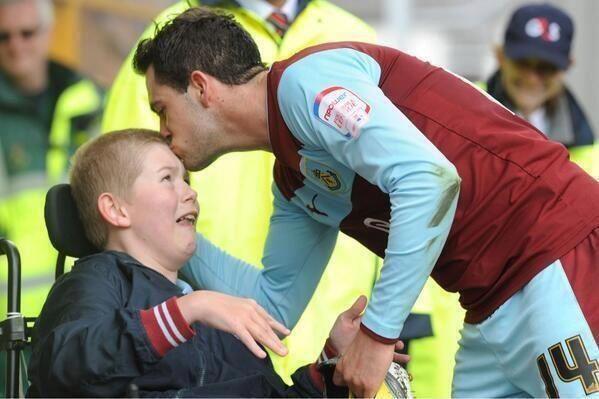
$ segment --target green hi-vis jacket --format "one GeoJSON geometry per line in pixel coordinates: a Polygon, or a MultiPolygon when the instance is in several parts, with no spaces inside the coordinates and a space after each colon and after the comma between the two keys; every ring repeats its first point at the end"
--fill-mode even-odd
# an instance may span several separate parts
{"type": "MultiPolygon", "coordinates": [[[[20,251],[22,268],[22,291],[21,312],[26,316],[38,316],[53,280],[57,254],[49,242],[44,220],[44,205],[46,192],[50,186],[65,179],[69,158],[78,146],[99,130],[99,119],[102,103],[102,93],[91,81],[84,79],[73,71],[51,61],[49,65],[49,86],[44,92],[34,96],[22,95],[1,72],[0,74],[0,236],[6,237],[15,243],[20,251]]],[[[0,274],[2,278],[2,292],[0,296],[0,312],[4,320],[7,306],[6,284],[7,278],[6,257],[0,257],[0,274]]]]}
{"type": "MultiPolygon", "coordinates": [[[[263,247],[272,210],[271,186],[274,157],[269,153],[261,151],[228,154],[220,158],[204,171],[192,175],[192,184],[197,191],[201,209],[197,227],[210,241],[234,255],[255,265],[260,265],[263,247]]],[[[282,359],[273,355],[273,362],[278,373],[289,382],[289,377],[299,366],[313,361],[317,356],[337,315],[351,304],[361,294],[369,294],[380,270],[381,260],[347,236],[340,234],[334,253],[310,304],[286,341],[290,354],[282,359]]],[[[272,26],[250,11],[231,1],[205,1],[200,3],[226,9],[251,35],[257,44],[264,62],[268,64],[287,58],[304,48],[326,42],[351,40],[356,41],[375,42],[375,33],[369,26],[351,14],[324,0],[300,1],[298,15],[283,38],[279,37],[272,26]]],[[[447,397],[450,393],[451,372],[458,334],[456,325],[461,322],[462,314],[455,295],[444,293],[431,282],[418,311],[429,313],[433,310],[433,327],[444,333],[432,338],[414,340],[409,350],[415,355],[409,368],[414,377],[414,389],[420,396],[435,397],[447,397]],[[449,324],[446,335],[441,326],[449,324]],[[441,317],[436,318],[437,308],[441,317]]],[[[134,127],[143,127],[158,130],[158,118],[150,111],[144,77],[136,75],[131,66],[132,52],[123,65],[111,88],[102,124],[103,132],[134,127]]],[[[164,23],[169,17],[180,13],[192,5],[200,5],[198,1],[180,1],[163,12],[155,19],[158,24],[164,23]]],[[[141,37],[149,37],[156,29],[152,23],[141,37]]]]}

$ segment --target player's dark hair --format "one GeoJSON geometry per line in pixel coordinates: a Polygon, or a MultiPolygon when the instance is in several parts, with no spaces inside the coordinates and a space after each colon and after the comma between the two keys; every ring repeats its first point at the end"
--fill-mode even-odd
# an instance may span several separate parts
{"type": "Polygon", "coordinates": [[[191,73],[196,69],[213,76],[223,83],[233,85],[246,83],[260,72],[266,70],[266,66],[262,63],[257,45],[246,31],[230,15],[203,7],[191,7],[156,30],[155,37],[142,40],[137,46],[133,60],[133,67],[138,74],[145,74],[150,66],[153,66],[156,80],[161,84],[165,84],[179,91],[186,91],[188,86],[191,73]]]}

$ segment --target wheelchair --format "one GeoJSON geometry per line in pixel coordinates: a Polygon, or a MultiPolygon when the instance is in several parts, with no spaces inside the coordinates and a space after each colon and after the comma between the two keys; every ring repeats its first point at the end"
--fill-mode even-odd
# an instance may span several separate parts
{"type": "MultiPolygon", "coordinates": [[[[7,352],[6,380],[5,398],[15,398],[20,396],[21,381],[20,376],[20,354],[23,349],[31,344],[32,332],[36,317],[25,317],[20,313],[21,269],[20,255],[17,248],[11,241],[0,237],[0,255],[6,255],[8,259],[8,294],[7,319],[0,323],[0,350],[7,352]]],[[[79,218],[76,205],[71,194],[71,188],[69,184],[59,184],[52,187],[48,192],[46,196],[44,215],[46,226],[51,244],[58,252],[55,273],[55,280],[64,274],[66,257],[79,258],[99,252],[97,248],[87,240],[83,226],[79,218]]],[[[404,397],[411,398],[408,374],[399,367],[395,371],[391,369],[385,381],[384,387],[387,391],[381,392],[381,397],[404,397]],[[406,392],[406,396],[394,394],[391,392],[406,392]]],[[[419,318],[413,324],[417,329],[424,330],[428,335],[432,335],[429,319],[419,318]]],[[[131,383],[126,394],[131,398],[138,397],[138,387],[131,383]]],[[[328,380],[332,381],[332,374],[336,362],[330,362],[323,370],[330,374],[328,380]]],[[[332,395],[349,396],[343,391],[331,390],[332,395]]],[[[409,334],[419,335],[410,331],[409,334]]]]}
{"type": "MultiPolygon", "coordinates": [[[[20,354],[23,349],[31,344],[31,336],[36,317],[24,317],[20,311],[21,289],[21,262],[18,248],[10,241],[5,238],[0,237],[0,255],[6,255],[8,262],[8,287],[7,319],[0,322],[0,350],[6,351],[6,385],[4,397],[10,398],[19,397],[20,393],[20,354]]],[[[55,273],[55,279],[63,275],[66,257],[81,258],[99,251],[87,240],[77,212],[77,208],[71,195],[70,184],[60,184],[51,188],[47,193],[44,212],[46,226],[51,243],[58,252],[55,273]]]]}

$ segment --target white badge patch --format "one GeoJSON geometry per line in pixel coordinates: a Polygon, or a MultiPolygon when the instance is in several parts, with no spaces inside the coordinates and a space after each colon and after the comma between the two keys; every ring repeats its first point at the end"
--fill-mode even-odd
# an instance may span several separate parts
{"type": "Polygon", "coordinates": [[[338,131],[344,136],[348,138],[357,138],[360,134],[361,128],[369,121],[370,106],[351,91],[345,88],[337,86],[333,86],[326,89],[319,93],[316,98],[314,104],[314,112],[315,116],[325,123],[338,131]]]}

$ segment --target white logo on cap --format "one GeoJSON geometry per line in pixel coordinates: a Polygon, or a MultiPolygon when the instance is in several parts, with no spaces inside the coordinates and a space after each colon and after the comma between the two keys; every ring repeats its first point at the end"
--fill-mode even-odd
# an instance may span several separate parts
{"type": "Polygon", "coordinates": [[[560,26],[555,22],[549,23],[546,18],[532,18],[526,23],[525,27],[525,31],[527,35],[534,38],[541,37],[544,41],[557,42],[560,38],[560,26]]]}

